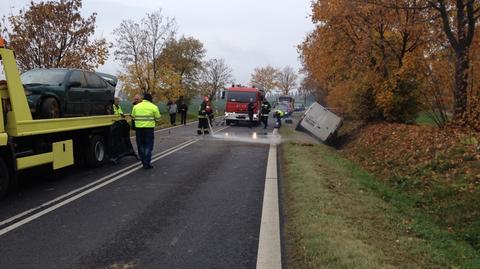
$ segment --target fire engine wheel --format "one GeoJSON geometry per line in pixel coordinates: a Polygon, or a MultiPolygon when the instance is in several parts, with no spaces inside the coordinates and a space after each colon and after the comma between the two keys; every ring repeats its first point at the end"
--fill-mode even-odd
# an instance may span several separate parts
{"type": "Polygon", "coordinates": [[[42,101],[40,108],[41,108],[40,113],[40,118],[44,119],[59,118],[60,116],[60,106],[58,102],[55,98],[51,97],[48,97],[42,101]]]}
{"type": "Polygon", "coordinates": [[[8,169],[2,157],[0,157],[0,199],[4,197],[7,192],[9,184],[10,178],[8,169]]]}
{"type": "Polygon", "coordinates": [[[92,167],[96,167],[100,165],[105,161],[106,157],[106,146],[105,141],[102,136],[99,135],[95,135],[90,138],[88,146],[85,153],[86,161],[87,166],[92,167]]]}

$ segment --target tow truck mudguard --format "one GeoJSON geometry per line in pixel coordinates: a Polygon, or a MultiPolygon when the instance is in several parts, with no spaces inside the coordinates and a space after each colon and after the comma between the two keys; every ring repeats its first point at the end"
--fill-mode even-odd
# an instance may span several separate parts
{"type": "Polygon", "coordinates": [[[130,133],[130,126],[126,120],[121,120],[114,122],[110,128],[109,139],[108,138],[109,144],[109,157],[112,162],[116,163],[122,158],[128,156],[133,156],[138,158],[134,150],[131,142],[130,133]]]}

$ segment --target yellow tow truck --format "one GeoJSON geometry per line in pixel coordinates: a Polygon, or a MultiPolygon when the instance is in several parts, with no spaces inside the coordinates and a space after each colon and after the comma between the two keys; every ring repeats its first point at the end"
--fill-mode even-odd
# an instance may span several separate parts
{"type": "Polygon", "coordinates": [[[117,115],[108,115],[46,119],[33,119],[27,100],[13,51],[7,48],[4,41],[0,36],[0,64],[3,68],[5,80],[0,80],[0,123],[0,173],[0,198],[6,194],[8,187],[16,184],[18,171],[42,165],[51,165],[54,170],[79,163],[92,167],[100,165],[108,159],[115,160],[126,155],[134,155],[129,135],[129,123],[117,115]]]}

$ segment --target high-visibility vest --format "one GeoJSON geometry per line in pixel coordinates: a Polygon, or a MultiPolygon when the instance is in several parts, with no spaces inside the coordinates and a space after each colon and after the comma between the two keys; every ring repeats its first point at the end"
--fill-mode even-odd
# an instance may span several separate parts
{"type": "Polygon", "coordinates": [[[160,120],[160,113],[158,107],[154,104],[144,99],[142,102],[134,106],[131,114],[135,121],[135,128],[155,128],[156,122],[160,120]]]}
{"type": "Polygon", "coordinates": [[[123,115],[123,112],[121,107],[120,106],[119,104],[118,106],[114,104],[113,107],[114,115],[123,115]]]}
{"type": "Polygon", "coordinates": [[[281,118],[284,117],[284,112],[280,110],[276,110],[276,112],[275,112],[278,116],[279,117],[281,118]]]}

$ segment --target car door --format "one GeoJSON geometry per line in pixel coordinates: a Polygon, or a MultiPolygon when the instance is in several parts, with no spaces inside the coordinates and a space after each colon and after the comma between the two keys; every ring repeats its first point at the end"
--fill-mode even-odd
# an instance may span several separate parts
{"type": "Polygon", "coordinates": [[[68,80],[67,91],[66,114],[77,116],[88,115],[90,114],[90,110],[89,95],[88,85],[83,72],[79,70],[75,70],[70,73],[70,76],[68,80]]]}
{"type": "Polygon", "coordinates": [[[108,86],[106,82],[93,72],[85,72],[86,79],[89,86],[90,93],[89,97],[91,105],[91,113],[96,115],[101,114],[108,114],[107,111],[108,106],[111,106],[112,96],[113,90],[108,86]]]}

